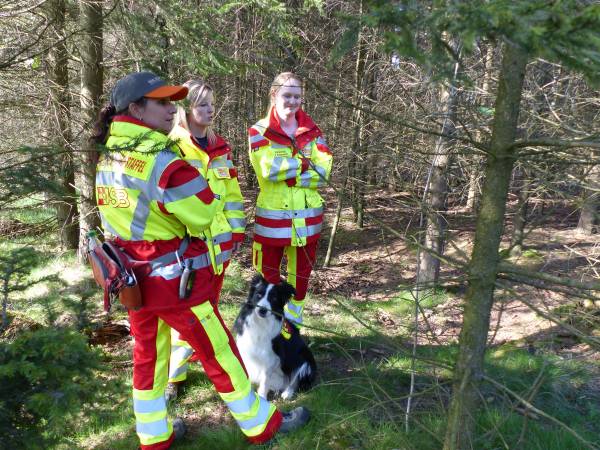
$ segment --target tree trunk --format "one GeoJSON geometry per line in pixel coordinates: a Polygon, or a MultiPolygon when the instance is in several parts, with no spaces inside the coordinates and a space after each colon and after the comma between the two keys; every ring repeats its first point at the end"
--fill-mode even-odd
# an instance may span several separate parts
{"type": "Polygon", "coordinates": [[[73,249],[78,249],[79,233],[77,219],[77,199],[74,185],[75,181],[72,148],[72,142],[68,69],[68,56],[65,38],[65,17],[66,13],[64,0],[52,0],[44,5],[48,14],[53,38],[58,39],[55,45],[49,50],[46,60],[46,71],[50,87],[52,121],[55,127],[51,133],[53,146],[62,151],[58,159],[61,190],[61,194],[57,201],[57,219],[60,230],[60,237],[62,248],[73,249]]]}
{"type": "MultiPolygon", "coordinates": [[[[480,177],[480,168],[482,160],[481,156],[476,154],[473,158],[472,170],[469,179],[469,186],[466,205],[469,210],[474,211],[477,209],[479,203],[480,191],[480,187],[479,183],[480,177]]],[[[489,43],[485,46],[484,59],[484,71],[481,88],[484,96],[490,91],[490,84],[492,76],[494,57],[494,47],[489,43]]],[[[478,128],[475,133],[475,139],[480,142],[481,142],[483,135],[480,128],[478,128]]],[[[482,102],[481,101],[482,106],[486,106],[487,103],[485,97],[482,102]]]]}
{"type": "MultiPolygon", "coordinates": [[[[423,243],[424,249],[419,252],[419,267],[417,284],[426,288],[431,287],[439,281],[440,261],[436,254],[442,255],[445,242],[446,219],[444,215],[447,208],[447,198],[448,192],[447,173],[450,162],[450,152],[452,144],[448,138],[439,137],[435,149],[428,186],[427,185],[428,195],[426,195],[424,208],[426,217],[426,229],[423,243]]],[[[443,88],[440,97],[441,103],[445,105],[446,112],[441,132],[446,135],[453,135],[455,131],[456,110],[458,95],[457,89],[453,86],[443,88]]]]}
{"type": "Polygon", "coordinates": [[[346,174],[343,185],[338,194],[338,201],[335,215],[334,220],[331,231],[326,254],[323,265],[323,267],[329,267],[335,240],[343,207],[343,201],[345,196],[348,183],[349,175],[348,176],[349,169],[349,165],[347,162],[346,169],[346,174]]]}
{"type": "Polygon", "coordinates": [[[598,192],[600,189],[600,165],[594,165],[589,171],[587,175],[587,188],[584,193],[583,202],[579,219],[576,231],[586,235],[590,235],[594,233],[597,222],[599,201],[598,192]]]}
{"type": "Polygon", "coordinates": [[[484,358],[499,258],[498,253],[503,227],[507,196],[512,169],[514,164],[515,150],[512,146],[515,140],[523,83],[528,57],[524,50],[511,44],[505,44],[497,94],[490,151],[487,157],[484,184],[476,227],[474,245],[469,268],[469,283],[464,303],[463,324],[459,340],[460,349],[455,368],[453,390],[444,445],[445,450],[477,448],[473,441],[476,412],[479,396],[479,386],[484,370],[484,358]]]}
{"type": "MultiPolygon", "coordinates": [[[[352,152],[350,156],[349,174],[351,185],[351,197],[355,221],[360,229],[363,225],[363,213],[361,201],[362,183],[364,182],[361,178],[362,171],[361,166],[366,162],[362,159],[363,153],[364,127],[363,129],[364,115],[361,109],[364,103],[364,87],[366,51],[366,46],[362,39],[362,29],[357,40],[357,50],[354,77],[355,97],[354,102],[359,107],[354,109],[352,117],[353,127],[353,137],[352,152]]],[[[360,12],[362,15],[362,0],[360,6],[360,12]]]]}
{"type": "Polygon", "coordinates": [[[517,207],[513,219],[513,229],[511,238],[510,251],[512,255],[521,255],[523,248],[523,243],[525,235],[524,231],[527,223],[527,215],[529,203],[528,203],[530,195],[530,186],[527,179],[527,173],[522,169],[516,170],[514,188],[517,192],[518,200],[517,207]]]}
{"type": "Polygon", "coordinates": [[[83,262],[85,255],[85,237],[89,231],[98,227],[100,223],[95,201],[95,168],[97,161],[97,150],[94,145],[89,139],[89,132],[98,114],[103,85],[103,28],[102,1],[80,0],[80,13],[81,27],[83,31],[80,44],[81,68],[81,87],[80,98],[84,132],[82,133],[81,152],[78,157],[79,166],[78,183],[80,220],[78,261],[83,262]]]}
{"type": "Polygon", "coordinates": [[[481,158],[476,154],[473,159],[473,167],[469,177],[469,187],[467,197],[466,207],[473,212],[477,208],[480,194],[479,189],[480,191],[479,185],[480,171],[478,170],[480,166],[480,160],[481,158]]]}

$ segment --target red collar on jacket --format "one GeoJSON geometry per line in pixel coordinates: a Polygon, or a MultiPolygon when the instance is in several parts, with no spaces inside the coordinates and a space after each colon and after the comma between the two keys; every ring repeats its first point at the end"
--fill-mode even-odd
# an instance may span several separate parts
{"type": "Polygon", "coordinates": [[[215,144],[208,143],[208,147],[205,149],[200,146],[192,134],[190,136],[192,143],[198,148],[207,153],[209,157],[209,161],[219,156],[225,155],[231,151],[230,147],[227,141],[219,135],[215,133],[216,139],[215,144]]]}
{"type": "MultiPolygon", "coordinates": [[[[130,123],[141,126],[151,129],[155,129],[146,123],[131,116],[125,115],[117,115],[112,118],[112,121],[119,122],[125,122],[130,123]]],[[[159,131],[161,130],[156,130],[159,131]]]]}
{"type": "Polygon", "coordinates": [[[298,128],[295,135],[295,145],[291,138],[282,130],[279,118],[273,106],[269,115],[269,125],[264,134],[264,137],[279,144],[294,147],[294,152],[302,148],[309,142],[322,135],[321,131],[309,115],[300,108],[296,113],[295,117],[298,123],[298,128]]]}

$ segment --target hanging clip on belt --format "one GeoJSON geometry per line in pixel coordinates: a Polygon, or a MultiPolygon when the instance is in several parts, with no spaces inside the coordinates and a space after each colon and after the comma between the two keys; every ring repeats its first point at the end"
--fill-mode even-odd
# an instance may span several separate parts
{"type": "Polygon", "coordinates": [[[192,259],[184,260],[183,265],[184,266],[183,271],[180,277],[179,292],[179,299],[185,299],[189,297],[191,293],[193,287],[195,275],[196,274],[192,267],[193,261],[192,259]]]}

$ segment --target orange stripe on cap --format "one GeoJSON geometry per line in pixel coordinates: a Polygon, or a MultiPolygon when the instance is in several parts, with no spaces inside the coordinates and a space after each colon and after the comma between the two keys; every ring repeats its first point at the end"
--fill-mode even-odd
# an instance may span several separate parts
{"type": "Polygon", "coordinates": [[[157,99],[169,99],[175,101],[184,99],[187,95],[188,91],[188,88],[184,86],[175,86],[165,85],[167,86],[162,86],[144,95],[144,97],[148,98],[157,99]]]}

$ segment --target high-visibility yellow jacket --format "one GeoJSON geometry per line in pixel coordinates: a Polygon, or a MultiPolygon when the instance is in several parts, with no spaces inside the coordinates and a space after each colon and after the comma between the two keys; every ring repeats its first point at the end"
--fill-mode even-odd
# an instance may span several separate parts
{"type": "Polygon", "coordinates": [[[216,214],[209,228],[203,231],[200,236],[205,239],[209,249],[214,271],[218,275],[222,273],[231,257],[234,242],[243,242],[246,222],[243,206],[243,199],[237,177],[237,171],[233,163],[231,149],[229,145],[222,137],[217,135],[217,139],[214,145],[210,145],[204,150],[189,132],[181,126],[176,126],[171,132],[169,137],[174,140],[179,148],[181,157],[187,162],[198,169],[200,173],[207,181],[215,197],[216,209],[216,214]]]}
{"type": "Polygon", "coordinates": [[[318,239],[322,227],[323,215],[323,200],[317,189],[327,184],[332,166],[332,154],[325,141],[320,130],[307,113],[301,110],[296,113],[299,128],[292,139],[282,130],[275,109],[271,108],[270,115],[249,128],[250,160],[258,179],[260,191],[257,201],[254,235],[254,240],[261,243],[279,246],[303,246],[318,239]]]}
{"type": "Polygon", "coordinates": [[[188,243],[182,244],[187,231],[197,236],[209,228],[216,214],[218,204],[207,182],[197,170],[185,162],[169,146],[169,140],[166,135],[152,129],[142,122],[128,116],[115,116],[111,124],[106,145],[108,151],[102,155],[97,165],[96,182],[96,196],[104,230],[116,237],[117,241],[131,257],[138,260],[153,261],[151,274],[140,282],[145,308],[165,308],[180,305],[188,307],[212,298],[213,275],[207,245],[200,239],[193,239],[188,243]],[[179,279],[183,269],[181,262],[191,258],[192,269],[196,269],[196,280],[192,294],[185,302],[178,298],[179,279]]]}

